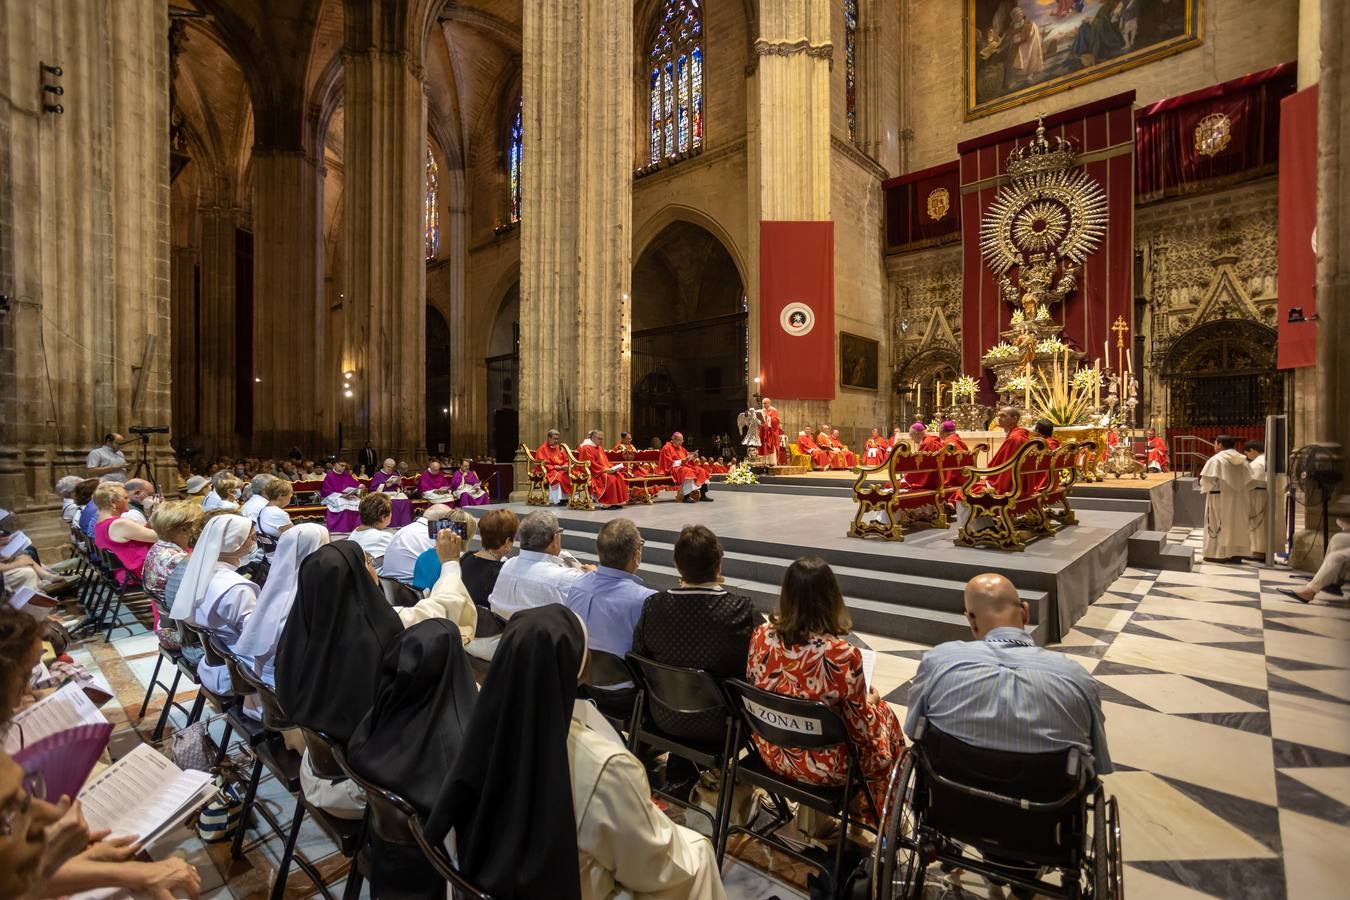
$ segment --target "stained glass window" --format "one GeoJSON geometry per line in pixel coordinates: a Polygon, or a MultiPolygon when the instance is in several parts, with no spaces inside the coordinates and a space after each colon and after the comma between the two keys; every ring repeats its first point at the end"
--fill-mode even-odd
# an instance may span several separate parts
{"type": "Polygon", "coordinates": [[[858,139],[857,133],[856,78],[856,36],[858,21],[858,7],[857,0],[844,0],[846,97],[845,102],[849,140],[856,143],[858,139]]]}
{"type": "Polygon", "coordinates": [[[429,260],[435,259],[438,253],[439,237],[438,182],[438,166],[429,147],[426,154],[425,173],[425,204],[424,213],[425,235],[425,258],[429,260]]]}
{"type": "Polygon", "coordinates": [[[510,194],[510,222],[519,222],[521,214],[521,179],[523,155],[523,127],[522,122],[523,98],[518,104],[511,128],[508,152],[508,159],[510,194]]]}
{"type": "Polygon", "coordinates": [[[650,95],[649,164],[654,165],[702,150],[704,132],[703,111],[701,0],[665,0],[650,49],[650,95]]]}

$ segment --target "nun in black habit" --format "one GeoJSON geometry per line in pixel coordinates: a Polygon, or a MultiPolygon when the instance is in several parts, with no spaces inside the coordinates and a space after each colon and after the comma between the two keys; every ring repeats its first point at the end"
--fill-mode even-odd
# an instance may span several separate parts
{"type": "Polygon", "coordinates": [[[429,839],[443,841],[465,875],[498,900],[549,898],[555,900],[597,900],[616,897],[705,900],[725,900],[712,846],[705,837],[672,822],[652,803],[645,770],[591,703],[577,700],[577,685],[587,660],[587,637],[582,621],[564,606],[555,604],[516,613],[508,622],[472,712],[462,745],[439,792],[426,826],[429,839]]]}

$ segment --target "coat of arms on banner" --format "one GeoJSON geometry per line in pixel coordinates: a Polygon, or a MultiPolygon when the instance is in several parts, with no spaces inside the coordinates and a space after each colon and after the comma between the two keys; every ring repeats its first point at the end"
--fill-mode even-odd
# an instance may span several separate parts
{"type": "Polygon", "coordinates": [[[1197,153],[1212,158],[1229,146],[1232,136],[1232,124],[1229,117],[1222,113],[1213,113],[1200,119],[1195,128],[1194,135],[1194,146],[1197,153]]]}
{"type": "Polygon", "coordinates": [[[931,190],[926,199],[926,207],[929,218],[934,221],[938,221],[944,218],[950,209],[950,195],[948,190],[942,186],[931,190]]]}

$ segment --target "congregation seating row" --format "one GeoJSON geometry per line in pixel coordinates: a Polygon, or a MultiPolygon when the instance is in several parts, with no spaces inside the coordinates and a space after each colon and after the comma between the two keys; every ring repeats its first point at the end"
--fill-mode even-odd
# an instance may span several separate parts
{"type": "Polygon", "coordinates": [[[1053,448],[1040,438],[1030,439],[1008,459],[994,466],[978,467],[974,462],[987,445],[981,444],[966,451],[950,444],[934,452],[913,451],[904,444],[894,449],[884,463],[859,469],[853,490],[857,510],[848,534],[857,537],[877,536],[902,541],[906,532],[916,527],[947,528],[956,503],[967,506],[955,543],[965,546],[993,546],[1008,550],[1024,550],[1028,538],[1044,537],[1078,522],[1068,497],[1095,453],[1096,443],[1068,441],[1053,448]]]}

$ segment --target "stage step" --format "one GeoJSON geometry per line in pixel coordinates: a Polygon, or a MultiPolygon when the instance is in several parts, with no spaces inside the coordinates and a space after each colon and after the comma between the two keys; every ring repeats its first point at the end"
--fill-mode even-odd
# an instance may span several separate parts
{"type": "Polygon", "coordinates": [[[1173,526],[1202,527],[1205,520],[1204,516],[1205,496],[1199,490],[1198,477],[1179,476],[1176,480],[1174,496],[1174,509],[1173,526]]]}
{"type": "Polygon", "coordinates": [[[1191,572],[1194,564],[1194,549],[1182,545],[1168,544],[1166,532],[1141,530],[1131,535],[1128,541],[1128,564],[1137,568],[1172,571],[1191,572]]]}
{"type": "MultiPolygon", "coordinates": [[[[932,644],[969,638],[969,626],[963,614],[950,611],[963,607],[964,582],[913,575],[901,575],[840,565],[832,565],[856,628],[864,632],[924,644],[932,644]]],[[[749,595],[759,612],[770,612],[777,606],[782,578],[792,559],[725,551],[722,570],[728,589],[749,595]]],[[[673,564],[673,543],[649,538],[645,540],[640,575],[648,585],[659,588],[673,587],[679,579],[673,564]]],[[[1049,632],[1043,626],[1049,607],[1049,597],[1045,591],[1019,590],[1020,597],[1030,604],[1034,625],[1028,630],[1038,643],[1044,643],[1049,632]]],[[[598,563],[592,535],[570,528],[564,535],[564,547],[583,562],[598,563]]]]}

